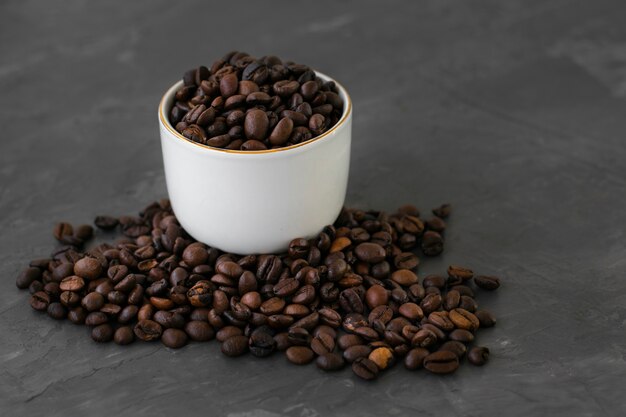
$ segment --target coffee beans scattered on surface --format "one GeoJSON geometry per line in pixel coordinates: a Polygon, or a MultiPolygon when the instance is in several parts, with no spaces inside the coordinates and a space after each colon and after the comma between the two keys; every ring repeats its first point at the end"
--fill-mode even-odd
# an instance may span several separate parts
{"type": "Polygon", "coordinates": [[[63,244],[47,258],[34,260],[17,276],[16,284],[19,289],[29,289],[31,307],[57,320],[68,318],[72,323],[90,326],[92,340],[101,343],[113,341],[119,345],[160,340],[166,347],[178,349],[191,342],[202,342],[217,339],[225,356],[236,357],[247,353],[260,358],[282,351],[290,363],[304,365],[314,362],[321,370],[336,371],[349,364],[356,375],[367,380],[374,379],[399,361],[409,370],[423,369],[439,375],[455,372],[467,355],[467,362],[480,366],[488,361],[489,349],[473,345],[478,329],[495,326],[496,318],[489,310],[479,309],[474,297],[476,289],[492,291],[501,286],[501,280],[495,276],[477,275],[466,266],[450,265],[445,275],[418,276],[418,248],[428,257],[440,253],[443,248],[444,218],[450,214],[450,205],[444,205],[432,211],[438,216],[423,221],[416,207],[404,206],[391,215],[382,212],[344,209],[334,224],[327,226],[313,239],[293,239],[283,255],[238,255],[222,252],[195,241],[180,226],[167,199],[147,206],[138,216],[98,216],[94,222],[99,229],[109,230],[119,228],[124,236],[113,243],[103,243],[87,250],[83,246],[94,234],[93,227],[60,223],[54,227],[53,236],[63,244]],[[423,243],[437,235],[438,251],[423,243]]]}
{"type": "MultiPolygon", "coordinates": [[[[257,59],[246,53],[233,51],[214,62],[210,68],[203,66],[187,71],[183,77],[183,86],[176,92],[175,101],[169,112],[169,120],[178,132],[191,141],[214,147],[232,150],[253,151],[280,148],[305,142],[328,131],[342,116],[344,105],[334,81],[322,81],[310,67],[288,61],[284,62],[276,56],[265,56],[257,59]]],[[[55,232],[59,239],[71,244],[74,237],[72,231],[61,225],[55,232]]],[[[95,220],[97,225],[111,228],[115,225],[111,218],[103,216],[95,220]]]]}

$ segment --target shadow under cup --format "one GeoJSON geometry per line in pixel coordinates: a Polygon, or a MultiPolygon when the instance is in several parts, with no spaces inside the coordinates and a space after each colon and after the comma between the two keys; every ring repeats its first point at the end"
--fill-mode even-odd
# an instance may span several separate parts
{"type": "MultiPolygon", "coordinates": [[[[182,227],[195,239],[223,251],[239,254],[279,253],[285,251],[291,239],[301,237],[310,238],[319,233],[324,226],[334,222],[344,203],[349,173],[351,140],[352,104],[348,93],[340,84],[336,84],[344,104],[343,114],[337,123],[326,132],[306,142],[283,148],[258,151],[245,151],[218,149],[187,140],[172,127],[167,116],[174,102],[175,92],[183,85],[181,80],[170,88],[162,98],[159,108],[160,135],[167,188],[172,207],[182,227]]],[[[320,73],[316,74],[325,81],[332,79],[320,73]]]]}

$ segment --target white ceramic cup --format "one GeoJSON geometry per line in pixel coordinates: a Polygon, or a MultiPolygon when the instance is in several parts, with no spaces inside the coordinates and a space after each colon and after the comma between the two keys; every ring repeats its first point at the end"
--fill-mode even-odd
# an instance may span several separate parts
{"type": "MultiPolygon", "coordinates": [[[[212,247],[236,254],[278,253],[284,251],[292,239],[299,237],[311,238],[326,225],[333,223],[343,206],[347,187],[350,160],[352,105],[347,91],[337,83],[339,94],[345,103],[343,113],[337,124],[321,135],[303,143],[283,148],[260,151],[239,151],[214,148],[187,140],[172,127],[167,116],[174,102],[175,93],[183,85],[181,81],[171,87],[162,98],[159,108],[159,119],[162,150],[167,187],[173,210],[183,228],[196,239],[212,247]]],[[[317,73],[324,80],[331,80],[327,76],[317,73]]]]}

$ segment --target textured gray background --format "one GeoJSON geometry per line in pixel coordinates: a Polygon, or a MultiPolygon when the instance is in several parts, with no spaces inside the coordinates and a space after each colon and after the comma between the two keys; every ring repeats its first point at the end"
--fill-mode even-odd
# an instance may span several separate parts
{"type": "Polygon", "coordinates": [[[454,415],[459,416],[625,416],[626,348],[626,211],[626,103],[626,4],[622,1],[387,1],[247,2],[112,1],[108,2],[8,0],[0,3],[0,410],[2,416],[162,415],[168,412],[238,417],[454,415]],[[217,343],[194,344],[175,352],[156,344],[136,344],[127,348],[92,343],[86,328],[53,321],[30,310],[26,293],[17,291],[13,279],[30,258],[46,256],[55,245],[49,233],[55,220],[87,222],[100,213],[129,214],[166,193],[158,141],[156,109],[161,93],[190,67],[208,63],[233,48],[259,55],[271,53],[310,65],[341,80],[353,95],[355,120],[351,174],[347,203],[352,206],[391,209],[407,201],[426,209],[449,200],[455,208],[447,235],[448,251],[441,259],[424,262],[422,273],[441,271],[452,261],[504,277],[504,288],[478,300],[498,314],[498,327],[481,333],[479,341],[492,349],[492,361],[482,369],[464,365],[454,376],[438,377],[397,367],[372,384],[356,380],[349,371],[326,375],[312,366],[301,368],[287,364],[284,358],[228,360],[220,355],[217,343]]]}

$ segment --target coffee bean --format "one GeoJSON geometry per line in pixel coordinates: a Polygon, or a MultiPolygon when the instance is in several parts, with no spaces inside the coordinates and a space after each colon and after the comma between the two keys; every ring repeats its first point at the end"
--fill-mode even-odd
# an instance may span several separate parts
{"type": "Polygon", "coordinates": [[[432,210],[433,214],[439,217],[444,219],[448,217],[451,211],[451,205],[449,204],[444,204],[432,210]]]}
{"type": "Polygon", "coordinates": [[[94,258],[85,257],[77,261],[74,266],[74,274],[87,280],[93,280],[99,277],[102,271],[102,266],[98,260],[94,258]]]}
{"type": "Polygon", "coordinates": [[[63,291],[74,291],[74,292],[82,290],[85,285],[84,280],[78,276],[74,275],[63,279],[59,284],[59,288],[63,291]]]}
{"type": "Polygon", "coordinates": [[[443,301],[441,295],[435,293],[431,293],[426,295],[422,300],[420,304],[421,308],[425,314],[429,314],[434,311],[438,310],[441,305],[443,301]]]}
{"type": "Polygon", "coordinates": [[[41,269],[34,267],[28,267],[19,274],[16,280],[16,286],[21,289],[26,289],[34,282],[41,279],[41,269]]]}
{"type": "Polygon", "coordinates": [[[271,144],[275,146],[279,146],[283,145],[287,142],[289,138],[292,133],[294,125],[293,121],[290,118],[284,117],[276,124],[269,137],[269,140],[271,144]]]}
{"type": "Polygon", "coordinates": [[[486,276],[483,275],[474,277],[474,281],[476,285],[480,288],[485,290],[492,291],[498,289],[500,285],[500,279],[496,277],[490,276],[486,276]]]}
{"type": "Polygon", "coordinates": [[[60,303],[58,302],[53,302],[48,305],[47,310],[47,315],[54,319],[59,320],[65,319],[67,315],[67,311],[65,307],[60,303]]]}
{"type": "Polygon", "coordinates": [[[449,333],[448,337],[450,340],[457,341],[464,343],[471,343],[474,339],[474,335],[470,331],[463,329],[456,329],[449,333]]]}
{"type": "Polygon", "coordinates": [[[105,303],[105,299],[99,292],[93,292],[88,294],[82,299],[81,304],[86,310],[90,312],[100,310],[105,303]]]}
{"type": "Polygon", "coordinates": [[[204,341],[208,341],[214,338],[215,334],[214,330],[208,322],[204,321],[193,320],[186,323],[184,329],[187,334],[192,340],[201,342],[204,341]]]}
{"type": "Polygon", "coordinates": [[[410,303],[405,303],[401,305],[398,309],[399,314],[403,316],[412,321],[421,320],[424,316],[423,312],[419,305],[409,302],[410,303]]]}
{"type": "Polygon", "coordinates": [[[62,243],[66,243],[66,239],[73,236],[73,228],[71,224],[64,222],[60,222],[55,225],[53,230],[53,234],[56,240],[62,243]]]}
{"type": "Polygon", "coordinates": [[[394,257],[394,264],[395,268],[400,269],[404,269],[413,270],[417,268],[419,264],[419,258],[415,254],[408,252],[404,252],[399,254],[394,257]]]}
{"type": "Polygon", "coordinates": [[[383,247],[375,243],[361,243],[355,247],[354,251],[358,259],[370,263],[378,263],[384,260],[386,256],[386,252],[383,247]]]}
{"type": "Polygon", "coordinates": [[[458,341],[450,340],[451,341],[447,341],[440,346],[439,350],[447,350],[452,352],[457,355],[460,359],[466,354],[467,350],[466,346],[462,343],[458,341]]]}
{"type": "Polygon", "coordinates": [[[450,265],[448,268],[447,272],[450,278],[451,277],[455,277],[459,278],[463,281],[465,281],[470,280],[473,276],[473,272],[471,269],[464,267],[456,265],[450,265]]]}
{"type": "Polygon", "coordinates": [[[89,326],[97,326],[108,322],[109,320],[108,316],[104,313],[99,311],[87,314],[87,310],[84,309],[82,310],[86,316],[84,320],[85,324],[89,326]]]}
{"type": "Polygon", "coordinates": [[[456,308],[456,309],[449,311],[449,318],[452,322],[457,328],[471,331],[475,331],[480,325],[479,319],[472,313],[468,311],[461,308],[456,308]]]}
{"type": "Polygon", "coordinates": [[[380,347],[375,349],[369,354],[368,359],[375,363],[379,370],[384,370],[392,366],[395,362],[395,358],[392,349],[385,347],[380,347]]]}
{"type": "Polygon", "coordinates": [[[288,360],[292,363],[299,365],[304,365],[310,363],[314,358],[314,352],[309,348],[305,346],[290,346],[286,351],[286,356],[288,360]]]}
{"type": "Polygon", "coordinates": [[[479,321],[480,327],[483,328],[493,327],[496,323],[496,318],[490,311],[486,310],[478,310],[474,312],[474,314],[479,321]]]}
{"type": "Polygon", "coordinates": [[[147,320],[141,320],[135,325],[134,330],[135,336],[139,339],[143,341],[152,341],[160,338],[163,332],[161,325],[154,321],[145,319],[147,320]]]}
{"type": "Polygon", "coordinates": [[[443,249],[444,242],[442,236],[438,233],[434,231],[430,230],[424,233],[422,237],[421,249],[425,255],[430,256],[436,256],[442,253],[443,249]]]}
{"type": "Polygon", "coordinates": [[[455,328],[455,324],[450,320],[448,311],[436,311],[431,313],[430,313],[428,317],[428,321],[441,329],[445,331],[451,331],[455,328]]]}
{"type": "Polygon", "coordinates": [[[226,326],[217,331],[216,338],[219,342],[224,342],[228,339],[235,336],[239,336],[243,334],[243,332],[240,328],[233,326],[226,326]]]}
{"type": "Polygon", "coordinates": [[[407,369],[412,370],[422,368],[424,360],[430,353],[426,348],[414,348],[409,351],[406,355],[404,359],[404,364],[407,369]]]}
{"type": "Polygon", "coordinates": [[[311,349],[318,355],[322,355],[326,353],[330,353],[334,350],[335,346],[335,342],[333,337],[325,333],[320,333],[311,340],[311,349]]]}
{"type": "Polygon", "coordinates": [[[455,353],[446,350],[442,350],[432,353],[424,358],[423,363],[424,368],[433,373],[441,374],[445,374],[454,372],[459,366],[459,362],[458,357],[455,353]]]}
{"type": "Polygon", "coordinates": [[[316,363],[317,367],[325,371],[335,371],[340,369],[344,367],[345,362],[343,358],[340,354],[336,353],[325,353],[316,358],[316,363]]]}
{"type": "Polygon", "coordinates": [[[134,340],[134,334],[132,328],[129,326],[122,326],[115,330],[113,339],[116,344],[121,345],[126,345],[132,343],[134,340]]]}
{"type": "Polygon", "coordinates": [[[272,354],[276,348],[276,342],[273,337],[269,332],[263,331],[260,327],[251,334],[249,341],[249,349],[252,355],[259,357],[264,357],[268,356],[272,354]]]}
{"type": "Polygon", "coordinates": [[[119,223],[118,219],[110,216],[100,215],[102,216],[97,216],[94,221],[94,224],[99,228],[105,230],[111,230],[115,228],[119,223]]]}
{"type": "Polygon", "coordinates": [[[241,335],[237,335],[228,338],[222,343],[221,348],[222,353],[227,356],[232,357],[236,357],[242,355],[248,351],[248,337],[241,335]]]}
{"type": "Polygon", "coordinates": [[[347,362],[351,363],[360,358],[364,358],[368,357],[372,350],[372,348],[366,345],[352,345],[345,349],[344,348],[343,357],[347,362]]]}
{"type": "Polygon", "coordinates": [[[94,341],[101,343],[105,343],[111,341],[113,338],[114,332],[113,327],[109,324],[102,324],[93,328],[91,332],[91,336],[94,341]]]}
{"type": "Polygon", "coordinates": [[[479,346],[471,348],[468,354],[468,361],[474,365],[478,366],[482,366],[488,361],[490,352],[488,348],[479,346]]]}
{"type": "Polygon", "coordinates": [[[359,358],[353,362],[352,367],[353,372],[359,377],[366,380],[373,380],[378,376],[379,370],[377,366],[374,362],[367,358],[359,358]]]}
{"type": "Polygon", "coordinates": [[[261,141],[265,139],[269,125],[269,120],[266,113],[263,111],[258,109],[254,109],[249,111],[246,115],[244,123],[244,132],[247,138],[261,141]]]}
{"type": "Polygon", "coordinates": [[[337,344],[341,350],[346,350],[351,346],[363,344],[363,340],[360,336],[352,334],[344,334],[338,338],[337,344]]]}
{"type": "Polygon", "coordinates": [[[372,309],[382,305],[386,305],[388,302],[388,294],[386,289],[379,285],[372,285],[367,291],[365,296],[367,304],[372,309]]]}
{"type": "Polygon", "coordinates": [[[392,273],[391,279],[400,285],[409,286],[418,282],[418,278],[416,274],[412,271],[408,269],[400,269],[392,273]]]}
{"type": "Polygon", "coordinates": [[[180,329],[172,328],[168,328],[162,333],[161,340],[164,345],[170,348],[177,349],[182,347],[186,345],[188,341],[188,337],[186,333],[180,329]]]}

